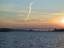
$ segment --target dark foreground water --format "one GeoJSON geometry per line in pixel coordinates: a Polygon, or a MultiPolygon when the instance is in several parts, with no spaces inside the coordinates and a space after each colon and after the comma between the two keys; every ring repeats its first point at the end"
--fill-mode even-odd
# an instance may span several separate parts
{"type": "Polygon", "coordinates": [[[64,32],[0,32],[0,48],[64,48],[64,32]]]}

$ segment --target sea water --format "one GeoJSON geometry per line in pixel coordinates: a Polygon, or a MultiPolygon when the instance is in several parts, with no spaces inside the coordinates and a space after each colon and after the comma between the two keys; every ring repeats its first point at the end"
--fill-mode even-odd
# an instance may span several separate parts
{"type": "Polygon", "coordinates": [[[21,32],[0,32],[0,48],[64,48],[64,32],[23,32],[19,31],[21,32]]]}

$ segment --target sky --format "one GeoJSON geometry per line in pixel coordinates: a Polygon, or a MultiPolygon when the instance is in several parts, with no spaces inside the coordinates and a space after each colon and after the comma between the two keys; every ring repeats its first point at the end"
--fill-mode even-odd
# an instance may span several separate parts
{"type": "Polygon", "coordinates": [[[33,26],[37,24],[37,26],[40,25],[43,27],[42,24],[44,23],[44,24],[46,24],[45,26],[47,25],[49,19],[50,20],[51,18],[55,16],[63,16],[64,15],[64,0],[0,0],[0,27],[20,27],[21,26],[21,27],[27,27],[27,26],[30,27],[30,26],[33,26]],[[24,21],[27,17],[29,15],[28,20],[33,20],[28,22],[28,21],[24,21]],[[33,4],[30,6],[31,3],[33,4]],[[25,24],[28,24],[25,26],[25,24]],[[41,20],[40,22],[39,20],[41,20]],[[39,24],[39,22],[41,23],[39,24]],[[32,23],[33,25],[31,25],[32,23]],[[31,9],[30,8],[31,8],[31,9]],[[30,12],[30,13],[29,12],[30,12]],[[29,26],[28,25],[29,25],[29,26]]]}

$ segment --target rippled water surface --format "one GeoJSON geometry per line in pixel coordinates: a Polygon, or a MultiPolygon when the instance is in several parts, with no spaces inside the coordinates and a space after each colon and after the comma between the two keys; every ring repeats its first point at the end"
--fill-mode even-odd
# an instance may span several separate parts
{"type": "Polygon", "coordinates": [[[0,48],[64,48],[64,32],[0,32],[0,48]]]}

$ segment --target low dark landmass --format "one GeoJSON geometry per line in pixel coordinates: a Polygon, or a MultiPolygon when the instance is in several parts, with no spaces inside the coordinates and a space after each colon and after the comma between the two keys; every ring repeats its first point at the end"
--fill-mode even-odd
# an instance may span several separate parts
{"type": "Polygon", "coordinates": [[[56,28],[52,31],[55,32],[64,32],[64,29],[56,29],[56,28]]]}
{"type": "Polygon", "coordinates": [[[55,29],[52,31],[43,31],[39,30],[27,29],[29,30],[25,29],[18,29],[6,28],[0,28],[0,32],[7,32],[16,31],[27,32],[64,32],[64,29],[55,29]]]}
{"type": "Polygon", "coordinates": [[[5,28],[0,28],[0,32],[9,32],[14,30],[15,29],[5,28]]]}
{"type": "Polygon", "coordinates": [[[27,29],[29,30],[25,29],[18,29],[6,28],[0,28],[0,32],[7,32],[16,31],[27,32],[49,32],[47,31],[43,31],[39,30],[27,29]]]}

